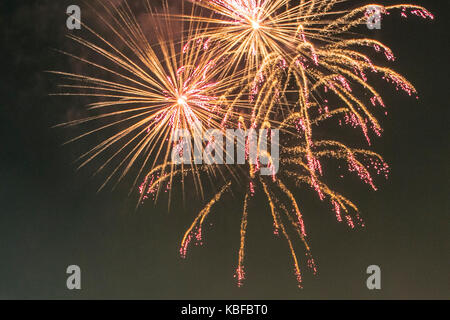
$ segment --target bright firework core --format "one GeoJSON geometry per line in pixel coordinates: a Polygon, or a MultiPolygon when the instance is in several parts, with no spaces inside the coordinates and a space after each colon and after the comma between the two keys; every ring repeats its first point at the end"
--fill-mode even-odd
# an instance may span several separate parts
{"type": "Polygon", "coordinates": [[[252,27],[255,31],[259,29],[260,27],[260,23],[257,21],[252,21],[252,27]]]}
{"type": "Polygon", "coordinates": [[[186,97],[184,96],[180,96],[182,97],[179,97],[177,101],[178,105],[183,106],[185,106],[187,104],[186,97]]]}

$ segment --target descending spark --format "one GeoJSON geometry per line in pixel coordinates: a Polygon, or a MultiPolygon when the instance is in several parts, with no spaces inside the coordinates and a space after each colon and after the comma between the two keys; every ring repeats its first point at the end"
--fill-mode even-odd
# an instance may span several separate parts
{"type": "Polygon", "coordinates": [[[190,227],[186,232],[181,243],[180,253],[183,258],[186,257],[187,248],[189,244],[194,237],[198,241],[200,241],[202,237],[202,226],[206,218],[210,212],[212,207],[216,202],[220,200],[223,194],[227,191],[230,186],[230,182],[224,186],[202,210],[196,218],[190,227]]]}
{"type": "Polygon", "coordinates": [[[237,266],[235,277],[236,275],[238,286],[241,287],[242,283],[245,277],[244,267],[245,245],[247,227],[248,221],[247,223],[248,209],[248,202],[249,194],[247,193],[244,200],[244,205],[241,224],[240,237],[240,244],[239,255],[238,268],[237,266]]]}

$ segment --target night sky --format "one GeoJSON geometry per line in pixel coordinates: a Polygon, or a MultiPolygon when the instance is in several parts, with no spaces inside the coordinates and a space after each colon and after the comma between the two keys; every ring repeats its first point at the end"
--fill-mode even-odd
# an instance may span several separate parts
{"type": "Polygon", "coordinates": [[[290,256],[285,241],[273,235],[270,214],[264,201],[254,201],[250,206],[246,256],[246,280],[243,288],[237,288],[233,275],[237,264],[241,203],[232,197],[214,207],[207,224],[204,246],[191,248],[185,261],[179,257],[179,244],[183,234],[202,205],[201,201],[189,198],[185,204],[175,194],[169,211],[163,199],[156,205],[148,202],[135,211],[136,194],[128,195],[129,184],[96,192],[103,180],[92,176],[89,168],[77,171],[73,160],[89,146],[61,145],[69,138],[66,130],[52,128],[83,108],[88,100],[50,96],[59,82],[45,70],[73,71],[73,61],[53,49],[71,49],[70,41],[66,39],[66,7],[71,4],[84,5],[79,1],[54,0],[18,1],[2,0],[0,4],[0,31],[2,42],[1,108],[0,199],[0,298],[5,299],[103,299],[107,298],[148,299],[432,299],[450,298],[449,193],[449,132],[448,83],[449,77],[448,0],[405,1],[425,6],[437,16],[433,22],[411,17],[406,20],[395,14],[384,20],[382,30],[364,32],[392,48],[398,59],[389,66],[407,77],[419,91],[420,99],[416,100],[386,85],[382,91],[390,115],[380,121],[386,132],[374,142],[373,149],[383,155],[392,168],[389,180],[378,179],[379,192],[374,192],[366,185],[350,178],[343,192],[358,204],[367,225],[364,229],[350,230],[345,224],[338,224],[328,202],[320,202],[314,192],[298,193],[319,275],[313,276],[302,260],[304,289],[297,288],[290,256]],[[69,291],[66,287],[66,267],[72,264],[80,265],[82,272],[82,291],[69,291]],[[366,286],[366,268],[374,263],[382,269],[382,291],[369,291],[366,286]]]}

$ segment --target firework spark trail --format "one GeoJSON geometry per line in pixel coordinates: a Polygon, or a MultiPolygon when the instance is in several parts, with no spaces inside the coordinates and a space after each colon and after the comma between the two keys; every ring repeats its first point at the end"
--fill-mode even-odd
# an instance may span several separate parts
{"type": "Polygon", "coordinates": [[[302,281],[301,272],[298,261],[296,252],[289,236],[279,214],[275,208],[277,203],[279,208],[281,208],[295,229],[298,233],[299,237],[301,238],[306,250],[306,255],[309,259],[310,264],[309,265],[314,271],[315,274],[317,271],[314,261],[310,252],[310,248],[306,240],[306,236],[304,228],[304,225],[297,222],[291,216],[289,212],[283,204],[278,203],[277,199],[273,197],[266,183],[261,178],[261,182],[265,194],[269,203],[274,223],[274,234],[278,234],[280,229],[288,244],[289,248],[293,261],[294,267],[294,271],[298,284],[301,289],[302,285],[302,281]]]}
{"type": "Polygon", "coordinates": [[[245,249],[245,245],[247,228],[248,220],[247,221],[248,215],[248,203],[249,195],[250,194],[246,193],[244,201],[244,205],[241,223],[240,236],[240,247],[239,252],[238,267],[237,267],[235,276],[237,279],[238,286],[241,287],[243,283],[243,281],[245,277],[244,265],[245,249]]]}
{"type": "MultiPolygon", "coordinates": [[[[185,177],[191,174],[197,192],[203,196],[201,177],[207,174],[212,181],[220,175],[225,182],[196,217],[182,239],[180,253],[185,258],[190,242],[202,243],[203,223],[213,208],[235,184],[246,186],[241,222],[239,256],[235,277],[239,286],[243,286],[245,249],[249,203],[260,191],[268,202],[276,235],[281,233],[287,242],[293,261],[294,273],[300,287],[302,282],[300,264],[290,232],[296,234],[304,246],[307,266],[316,274],[317,269],[306,239],[305,225],[295,194],[290,185],[313,190],[322,201],[328,199],[338,222],[346,222],[349,227],[364,226],[357,206],[324,182],[327,169],[322,164],[330,160],[347,163],[348,169],[373,189],[377,190],[372,172],[387,177],[389,168],[380,155],[369,150],[350,147],[334,136],[328,140],[316,137],[316,128],[332,120],[360,129],[369,146],[373,132],[378,138],[383,131],[376,115],[376,107],[386,108],[381,95],[370,81],[375,74],[411,96],[417,96],[416,89],[406,78],[387,67],[375,63],[367,48],[391,61],[396,60],[393,51],[382,43],[350,33],[351,28],[367,23],[367,6],[347,10],[343,9],[348,0],[209,0],[190,0],[193,5],[190,12],[179,15],[169,14],[167,1],[163,13],[156,13],[148,2],[149,12],[145,19],[154,22],[156,41],[150,43],[126,1],[122,6],[109,8],[108,1],[100,2],[107,15],[99,15],[100,20],[116,38],[116,44],[85,26],[97,42],[70,35],[71,39],[101,58],[103,63],[64,53],[109,77],[61,72],[53,72],[72,81],[62,88],[75,91],[61,94],[93,97],[100,100],[89,105],[98,114],[64,124],[71,126],[106,120],[110,121],[71,140],[75,141],[114,128],[117,132],[80,157],[82,167],[114,147],[116,151],[99,168],[98,173],[119,158],[119,163],[108,177],[102,187],[117,174],[119,182],[135,165],[139,170],[135,183],[144,176],[139,189],[140,203],[151,195],[156,198],[161,189],[170,190],[174,180],[180,178],[183,186],[185,177]],[[282,167],[277,175],[257,178],[261,160],[225,170],[215,165],[201,165],[192,160],[189,165],[177,165],[168,159],[171,147],[182,153],[187,146],[176,145],[175,133],[180,129],[196,134],[199,122],[201,131],[208,129],[257,129],[280,130],[286,139],[280,146],[282,167]],[[173,39],[174,22],[182,22],[181,39],[173,39]]],[[[424,19],[435,19],[424,7],[406,4],[390,6],[379,6],[384,14],[400,9],[402,17],[414,15],[424,19]]],[[[250,141],[245,141],[247,162],[250,141]]],[[[267,151],[263,156],[272,160],[272,155],[267,151]]]]}
{"type": "Polygon", "coordinates": [[[202,229],[204,221],[210,212],[213,205],[220,200],[222,196],[230,187],[231,183],[230,182],[223,187],[210,201],[201,211],[196,218],[190,227],[186,232],[182,240],[181,244],[180,253],[183,258],[186,257],[187,249],[190,243],[194,238],[194,236],[197,241],[201,241],[202,237],[202,229]]]}

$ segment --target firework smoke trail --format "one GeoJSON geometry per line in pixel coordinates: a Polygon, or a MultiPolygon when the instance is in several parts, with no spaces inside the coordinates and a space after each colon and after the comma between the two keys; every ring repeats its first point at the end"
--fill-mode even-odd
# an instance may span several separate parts
{"type": "MultiPolygon", "coordinates": [[[[79,84],[63,85],[78,92],[62,94],[103,98],[90,106],[101,114],[64,124],[70,126],[111,118],[110,123],[79,136],[75,140],[118,125],[127,126],[82,156],[83,166],[112,147],[120,149],[100,167],[101,171],[124,151],[128,152],[104,184],[120,171],[119,182],[141,156],[143,159],[136,182],[145,177],[140,187],[140,202],[164,188],[170,189],[174,179],[180,178],[184,187],[184,176],[191,175],[202,196],[201,177],[219,171],[225,182],[197,216],[182,238],[180,255],[185,258],[191,242],[202,243],[202,227],[214,205],[223,200],[236,181],[248,187],[244,194],[240,233],[240,246],[235,277],[239,286],[243,285],[246,235],[250,201],[259,192],[266,199],[272,216],[275,235],[282,234],[288,244],[298,285],[302,287],[301,260],[296,251],[296,238],[303,244],[306,264],[314,274],[318,271],[307,240],[306,225],[292,186],[313,190],[322,201],[329,200],[338,222],[345,222],[351,228],[364,225],[356,205],[324,182],[326,171],[322,163],[330,160],[347,163],[348,169],[373,189],[377,190],[371,171],[387,177],[390,169],[381,156],[369,150],[350,147],[333,136],[330,140],[315,137],[316,128],[333,119],[360,129],[369,145],[371,132],[380,137],[382,129],[373,110],[377,105],[386,108],[381,96],[370,82],[371,74],[378,75],[410,95],[416,95],[416,88],[401,75],[387,67],[375,64],[365,48],[372,47],[376,53],[383,53],[389,62],[395,59],[392,50],[378,41],[361,37],[349,32],[352,28],[366,23],[368,6],[350,10],[343,9],[348,0],[210,0],[190,0],[193,5],[190,14],[174,15],[166,11],[161,14],[149,10],[148,19],[158,21],[156,43],[150,43],[125,1],[122,7],[111,9],[104,5],[107,15],[100,18],[129,52],[122,50],[86,26],[97,39],[99,44],[74,36],[69,37],[117,67],[116,69],[68,54],[90,66],[114,76],[118,81],[106,80],[96,76],[56,72],[79,84]],[[199,122],[204,125],[201,129],[215,128],[224,132],[227,128],[280,130],[285,138],[280,145],[282,166],[278,174],[257,177],[261,166],[259,158],[256,164],[239,165],[239,170],[230,169],[223,173],[216,165],[176,165],[169,161],[169,151],[174,144],[174,134],[180,129],[195,133],[199,122]],[[174,20],[189,25],[182,32],[182,40],[171,39],[169,31],[174,20]],[[121,120],[116,120],[116,116],[126,116],[121,120]]],[[[434,19],[433,15],[421,7],[406,4],[393,6],[379,6],[385,15],[398,8],[404,17],[409,13],[420,17],[434,19]]]]}

